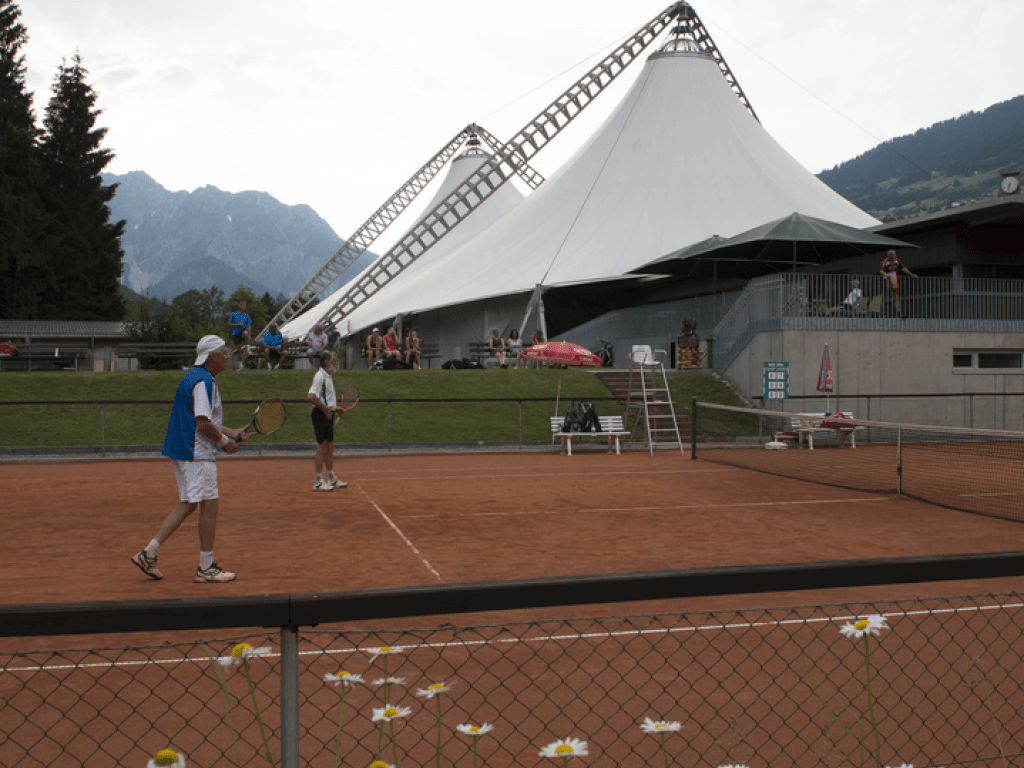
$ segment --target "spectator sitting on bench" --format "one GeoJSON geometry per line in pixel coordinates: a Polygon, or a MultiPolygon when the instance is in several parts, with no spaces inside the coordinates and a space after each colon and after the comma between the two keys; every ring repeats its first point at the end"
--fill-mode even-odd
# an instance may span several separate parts
{"type": "Polygon", "coordinates": [[[417,334],[415,330],[411,330],[406,338],[405,343],[406,352],[405,355],[405,363],[412,364],[415,369],[421,368],[420,346],[420,342],[417,334]]]}
{"type": "Polygon", "coordinates": [[[0,344],[0,356],[11,357],[17,356],[18,349],[9,338],[4,344],[0,344]]]}
{"type": "Polygon", "coordinates": [[[287,356],[287,352],[283,341],[283,337],[276,324],[271,324],[268,330],[263,333],[261,344],[268,367],[268,371],[279,369],[287,356]],[[277,357],[277,363],[271,368],[271,355],[273,352],[277,357]]]}
{"type": "Polygon", "coordinates": [[[307,345],[307,349],[305,353],[312,367],[316,368],[315,360],[321,361],[321,367],[323,359],[331,352],[327,349],[328,337],[324,332],[321,324],[317,323],[307,337],[306,341],[307,345]]]}
{"type": "Polygon", "coordinates": [[[385,357],[391,357],[400,358],[399,341],[394,327],[390,326],[387,332],[383,338],[383,353],[385,357]]]}
{"type": "Polygon", "coordinates": [[[509,355],[515,357],[515,363],[514,370],[518,370],[520,363],[524,363],[524,368],[528,366],[523,357],[523,344],[517,329],[513,328],[510,332],[510,336],[507,343],[508,347],[509,355]]]}
{"type": "Polygon", "coordinates": [[[493,328],[492,335],[488,340],[488,347],[490,354],[496,358],[499,366],[502,368],[507,368],[506,359],[506,350],[505,343],[501,336],[499,328],[493,328]]]}
{"type": "Polygon", "coordinates": [[[366,349],[367,363],[368,367],[372,369],[375,363],[381,356],[383,348],[383,339],[380,334],[379,328],[374,327],[371,335],[366,338],[366,349]]]}
{"type": "Polygon", "coordinates": [[[242,370],[244,360],[248,352],[245,346],[252,343],[249,327],[252,321],[246,310],[247,306],[245,301],[240,301],[237,306],[237,310],[229,315],[228,324],[232,329],[232,338],[235,348],[235,370],[242,370]]]}

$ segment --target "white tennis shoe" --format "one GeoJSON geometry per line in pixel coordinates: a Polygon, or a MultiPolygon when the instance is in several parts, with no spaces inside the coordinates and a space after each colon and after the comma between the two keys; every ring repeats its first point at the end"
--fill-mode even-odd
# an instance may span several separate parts
{"type": "Polygon", "coordinates": [[[336,477],[332,480],[329,478],[327,482],[331,485],[332,489],[341,488],[347,487],[347,482],[342,481],[336,477]]]}
{"type": "Polygon", "coordinates": [[[334,487],[331,483],[325,480],[320,480],[314,484],[313,489],[315,491],[333,491],[334,487]]]}

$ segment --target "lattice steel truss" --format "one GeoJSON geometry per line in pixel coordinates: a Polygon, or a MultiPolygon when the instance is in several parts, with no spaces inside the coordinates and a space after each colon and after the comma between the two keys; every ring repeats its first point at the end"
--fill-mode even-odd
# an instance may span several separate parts
{"type": "Polygon", "coordinates": [[[538,749],[567,736],[589,742],[589,763],[606,766],[747,764],[753,766],[860,766],[875,763],[875,716],[883,765],[1019,765],[1024,753],[1024,663],[1024,606],[1018,593],[886,603],[567,620],[398,631],[304,631],[288,649],[273,634],[163,646],[0,654],[0,763],[7,768],[137,768],[166,746],[186,752],[190,768],[267,765],[261,720],[273,755],[281,755],[285,731],[298,735],[297,761],[281,759],[281,767],[332,768],[339,753],[343,766],[368,766],[378,753],[388,764],[469,766],[474,743],[457,726],[494,724],[476,743],[481,766],[539,765],[538,749]],[[272,646],[272,655],[251,660],[248,679],[243,667],[221,672],[209,656],[226,656],[241,638],[256,646],[272,646]],[[865,642],[839,631],[869,614],[883,615],[889,626],[869,637],[872,707],[867,704],[865,642]],[[645,718],[681,723],[664,741],[640,729],[645,718]],[[409,710],[384,729],[372,716],[385,702],[409,710]],[[283,702],[281,676],[297,673],[298,702],[283,702]],[[344,670],[362,678],[347,687],[335,685],[324,677],[344,670]],[[438,683],[446,687],[439,700],[423,695],[438,683]]]}

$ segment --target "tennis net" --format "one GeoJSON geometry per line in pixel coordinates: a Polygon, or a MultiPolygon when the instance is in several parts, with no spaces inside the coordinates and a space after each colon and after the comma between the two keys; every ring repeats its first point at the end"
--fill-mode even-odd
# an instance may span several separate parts
{"type": "Polygon", "coordinates": [[[903,495],[948,508],[1024,522],[1024,433],[874,422],[860,420],[840,421],[804,414],[735,407],[695,402],[692,422],[695,458],[858,491],[903,495]],[[845,426],[843,430],[820,426],[823,422],[845,426]]]}

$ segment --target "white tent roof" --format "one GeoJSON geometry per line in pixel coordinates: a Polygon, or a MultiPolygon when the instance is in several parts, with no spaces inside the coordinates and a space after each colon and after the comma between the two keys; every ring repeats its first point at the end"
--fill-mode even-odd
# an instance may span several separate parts
{"type": "MultiPolygon", "coordinates": [[[[673,51],[673,43],[649,58],[635,84],[615,110],[584,146],[532,195],[485,230],[436,256],[431,250],[352,312],[342,333],[358,331],[400,313],[416,312],[501,295],[531,291],[537,283],[548,285],[613,277],[714,234],[727,237],[795,212],[864,229],[879,222],[832,191],[781,148],[741,103],[712,58],[689,45],[673,51]]],[[[439,244],[439,248],[459,232],[460,226],[439,244]]]]}

